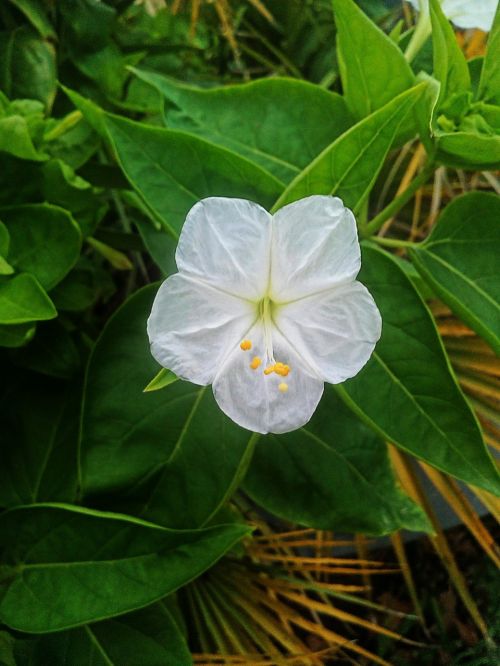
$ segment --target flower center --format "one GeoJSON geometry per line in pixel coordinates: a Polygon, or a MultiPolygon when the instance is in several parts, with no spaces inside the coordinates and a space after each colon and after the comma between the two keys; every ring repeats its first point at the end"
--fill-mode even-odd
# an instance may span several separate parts
{"type": "MultiPolygon", "coordinates": [[[[287,364],[281,362],[277,362],[274,357],[272,337],[273,319],[272,315],[275,304],[267,295],[257,304],[258,313],[258,317],[262,323],[264,335],[263,346],[263,355],[265,362],[263,373],[267,376],[275,374],[281,377],[286,377],[290,373],[291,369],[287,364]]],[[[254,371],[260,368],[262,364],[262,359],[258,356],[254,356],[249,364],[249,368],[254,371]]],[[[245,339],[240,344],[241,351],[248,351],[252,349],[253,345],[251,340],[245,339]]],[[[288,392],[288,384],[282,381],[278,386],[278,390],[283,393],[288,392]]]]}

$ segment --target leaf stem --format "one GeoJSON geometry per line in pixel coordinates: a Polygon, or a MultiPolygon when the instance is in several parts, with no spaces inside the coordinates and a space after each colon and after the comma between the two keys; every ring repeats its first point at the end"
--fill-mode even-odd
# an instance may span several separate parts
{"type": "Polygon", "coordinates": [[[432,161],[429,161],[418,175],[414,179],[407,188],[377,215],[361,230],[364,236],[372,236],[383,226],[384,222],[394,216],[412,197],[419,188],[427,181],[434,171],[434,165],[432,161]]]}
{"type": "Polygon", "coordinates": [[[420,243],[391,238],[387,238],[379,236],[373,236],[370,240],[375,242],[383,246],[398,248],[413,247],[419,247],[420,243]]]}

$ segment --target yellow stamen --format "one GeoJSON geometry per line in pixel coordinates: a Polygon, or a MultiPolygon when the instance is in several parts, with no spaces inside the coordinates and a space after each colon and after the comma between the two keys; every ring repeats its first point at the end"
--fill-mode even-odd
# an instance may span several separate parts
{"type": "Polygon", "coordinates": [[[255,370],[260,366],[262,362],[260,358],[256,356],[256,357],[253,358],[250,364],[251,369],[255,370]]]}
{"type": "Polygon", "coordinates": [[[288,375],[290,371],[290,367],[287,365],[280,362],[279,362],[275,364],[275,368],[274,369],[276,373],[277,374],[284,377],[288,375]]]}
{"type": "Polygon", "coordinates": [[[273,366],[268,366],[268,367],[264,369],[264,374],[267,375],[268,375],[275,371],[275,365],[271,365],[273,366]]]}
{"type": "Polygon", "coordinates": [[[281,382],[278,387],[279,391],[283,393],[286,393],[288,390],[288,384],[284,383],[286,382],[281,382]]]}
{"type": "Polygon", "coordinates": [[[246,339],[240,343],[240,346],[241,350],[246,351],[250,350],[252,348],[252,344],[250,340],[246,339]]]}

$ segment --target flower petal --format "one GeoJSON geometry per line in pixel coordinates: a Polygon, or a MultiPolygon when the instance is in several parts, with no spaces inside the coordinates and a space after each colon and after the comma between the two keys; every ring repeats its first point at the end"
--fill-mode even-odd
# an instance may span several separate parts
{"type": "Polygon", "coordinates": [[[360,252],[355,219],[351,211],[345,207],[340,199],[335,197],[315,195],[298,201],[281,208],[273,217],[273,240],[271,266],[271,299],[276,302],[284,302],[312,294],[338,284],[354,280],[360,269],[360,252]]]}
{"type": "Polygon", "coordinates": [[[160,287],[155,298],[147,326],[152,355],[163,366],[171,370],[180,377],[196,384],[205,385],[210,384],[223,360],[242,340],[256,318],[256,307],[249,302],[221,292],[194,279],[176,273],[167,279],[160,287]]]}
{"type": "Polygon", "coordinates": [[[291,370],[287,378],[274,374],[264,375],[265,358],[264,335],[262,325],[258,322],[247,335],[253,342],[254,346],[250,355],[238,349],[231,354],[221,368],[213,383],[213,390],[215,398],[220,407],[231,419],[244,428],[260,433],[282,433],[294,430],[308,422],[315,410],[323,392],[323,381],[310,375],[304,367],[301,360],[278,332],[273,331],[274,354],[276,359],[289,365],[291,370]],[[249,364],[254,356],[260,357],[264,363],[254,371],[249,364]],[[281,392],[278,387],[282,382],[288,385],[287,392],[281,392]]]}
{"type": "MultiPolygon", "coordinates": [[[[441,5],[444,15],[457,26],[464,29],[471,28],[479,28],[486,32],[490,30],[493,23],[497,5],[497,0],[442,0],[441,5]]],[[[429,0],[408,0],[417,11],[422,11],[428,15],[429,13],[429,0]]]]}
{"type": "Polygon", "coordinates": [[[361,283],[355,281],[312,296],[278,307],[273,315],[275,324],[282,334],[302,357],[307,365],[323,379],[333,384],[339,383],[357,374],[369,359],[381,334],[381,316],[371,295],[361,283]]]}
{"type": "Polygon", "coordinates": [[[268,284],[272,219],[269,213],[259,205],[248,200],[217,197],[210,197],[200,201],[189,211],[181,233],[176,255],[176,260],[179,272],[196,277],[229,293],[245,298],[256,300],[262,297],[268,284]]]}

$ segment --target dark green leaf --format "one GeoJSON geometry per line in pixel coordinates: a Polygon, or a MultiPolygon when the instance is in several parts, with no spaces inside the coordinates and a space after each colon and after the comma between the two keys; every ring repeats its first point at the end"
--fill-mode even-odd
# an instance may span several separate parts
{"type": "Polygon", "coordinates": [[[444,210],[426,241],[410,251],[410,257],[419,271],[443,301],[447,303],[457,315],[487,341],[500,356],[500,276],[498,270],[498,261],[500,254],[500,201],[497,195],[477,192],[472,192],[456,199],[444,210]]]}
{"type": "Polygon", "coordinates": [[[152,72],[134,70],[135,74],[158,89],[168,103],[165,109],[165,120],[168,128],[185,130],[231,150],[255,162],[284,182],[289,182],[327,146],[353,123],[342,97],[304,81],[282,78],[263,79],[246,84],[207,89],[200,89],[152,72]]]}
{"type": "Polygon", "coordinates": [[[427,84],[422,84],[403,93],[346,132],[320,154],[287,188],[275,204],[274,210],[284,205],[313,194],[325,194],[339,196],[347,206],[355,210],[359,208],[369,193],[383,164],[399,127],[408,116],[424,91],[427,84]]]}
{"type": "MultiPolygon", "coordinates": [[[[184,639],[165,603],[161,601],[144,609],[110,620],[42,637],[35,641],[31,640],[34,649],[31,664],[43,665],[49,662],[51,666],[125,666],[164,666],[187,666],[193,662],[184,639]]],[[[21,661],[17,666],[30,666],[21,661]]]]}
{"type": "Polygon", "coordinates": [[[373,295],[382,315],[383,326],[382,335],[369,362],[357,376],[337,387],[341,396],[353,410],[387,440],[449,474],[494,493],[500,493],[500,481],[498,473],[484,444],[478,424],[455,379],[430,313],[409,279],[390,255],[367,246],[363,253],[362,269],[359,277],[373,295]]]}
{"type": "Polygon", "coordinates": [[[76,493],[76,475],[79,403],[80,395],[61,383],[26,374],[16,369],[17,374],[22,373],[18,386],[9,386],[6,398],[10,407],[2,415],[0,425],[0,505],[6,507],[43,501],[72,501],[76,493]]]}
{"type": "Polygon", "coordinates": [[[144,393],[143,389],[160,368],[151,356],[146,331],[146,322],[156,290],[154,285],[135,293],[109,321],[93,351],[88,368],[82,417],[81,463],[83,489],[88,494],[118,491],[123,502],[129,501],[140,515],[169,526],[197,526],[207,522],[235,489],[249,461],[255,437],[231,422],[217,407],[211,391],[179,380],[160,391],[144,393]]]}
{"type": "Polygon", "coordinates": [[[55,38],[56,36],[53,28],[44,10],[43,5],[39,0],[11,0],[9,1],[20,10],[37,30],[42,38],[55,38]]]}
{"type": "Polygon", "coordinates": [[[33,337],[35,333],[35,324],[29,324],[7,325],[0,324],[0,347],[14,348],[21,347],[28,343],[33,337]]]}
{"type": "Polygon", "coordinates": [[[216,562],[224,553],[250,531],[245,525],[218,526],[201,530],[170,530],[123,515],[106,513],[65,505],[42,504],[8,510],[0,516],[0,549],[5,572],[3,594],[0,600],[0,621],[17,630],[36,633],[56,631],[107,618],[144,607],[160,599],[190,581],[216,562]]]}
{"type": "Polygon", "coordinates": [[[9,98],[29,98],[39,100],[50,108],[55,97],[57,81],[55,51],[53,45],[39,37],[35,30],[28,26],[23,26],[8,33],[0,34],[0,87],[9,98]]]}
{"type": "Polygon", "coordinates": [[[412,86],[415,80],[411,68],[397,44],[375,25],[352,0],[333,0],[333,5],[337,30],[337,52],[344,93],[348,106],[358,119],[364,118],[389,102],[395,97],[412,86]]]}
{"type": "Polygon", "coordinates": [[[11,115],[0,119],[0,151],[4,151],[16,156],[25,159],[38,161],[47,158],[36,149],[31,138],[28,124],[25,118],[19,115],[11,115]]]}
{"type": "Polygon", "coordinates": [[[0,216],[8,228],[11,240],[9,255],[9,260],[16,269],[26,271],[34,275],[45,289],[50,289],[64,278],[78,259],[81,243],[81,234],[78,226],[69,213],[61,208],[47,204],[28,204],[24,205],[0,208],[0,216]]]}
{"type": "Polygon", "coordinates": [[[382,534],[404,527],[417,530],[429,529],[428,521],[422,511],[407,497],[397,489],[388,458],[385,444],[344,406],[331,388],[327,387],[319,407],[312,419],[306,426],[288,434],[262,437],[257,446],[243,487],[254,500],[266,509],[289,521],[310,526],[319,529],[382,534]]]}
{"type": "Polygon", "coordinates": [[[185,132],[155,128],[113,116],[108,116],[106,122],[110,137],[117,153],[119,162],[131,184],[155,215],[167,225],[175,235],[179,233],[188,211],[200,199],[210,196],[240,197],[256,201],[268,208],[283,190],[280,183],[264,170],[246,159],[226,149],[216,146],[185,132]]]}
{"type": "Polygon", "coordinates": [[[58,315],[52,302],[37,280],[30,274],[21,274],[10,278],[0,280],[0,324],[22,324],[34,321],[52,319],[58,315]]]}

